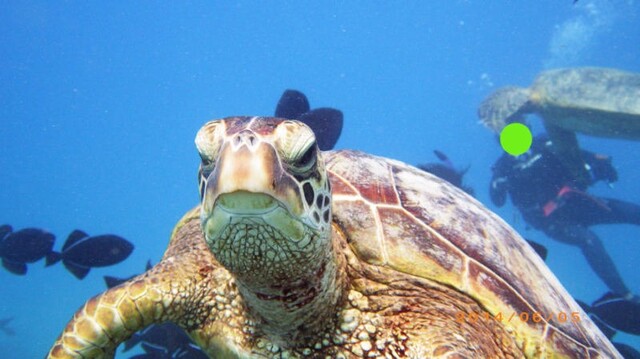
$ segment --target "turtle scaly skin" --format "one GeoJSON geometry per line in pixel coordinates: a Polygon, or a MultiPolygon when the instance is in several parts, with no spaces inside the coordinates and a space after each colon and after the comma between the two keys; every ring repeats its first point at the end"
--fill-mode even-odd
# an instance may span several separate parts
{"type": "Polygon", "coordinates": [[[575,303],[529,246],[511,228],[473,199],[446,182],[403,163],[352,151],[319,152],[312,131],[299,122],[273,118],[234,117],[210,122],[201,129],[195,141],[201,156],[200,181],[202,204],[186,214],[177,225],[163,259],[151,270],[88,301],[75,315],[49,353],[50,358],[111,358],[118,344],[147,325],[170,320],[183,328],[213,358],[474,358],[619,358],[617,351],[575,303]],[[581,321],[561,323],[547,318],[561,311],[579,314],[581,321]],[[507,315],[524,312],[545,314],[539,321],[506,320],[507,315]],[[481,317],[471,321],[466,315],[473,313],[504,314],[504,321],[481,317]]]}

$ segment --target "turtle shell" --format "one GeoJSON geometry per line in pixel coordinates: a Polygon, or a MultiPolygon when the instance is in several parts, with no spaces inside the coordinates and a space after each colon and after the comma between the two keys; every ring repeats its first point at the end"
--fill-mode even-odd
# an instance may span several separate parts
{"type": "Polygon", "coordinates": [[[445,181],[401,162],[352,151],[325,152],[325,160],[332,187],[334,221],[342,230],[355,254],[363,261],[443,284],[473,299],[494,318],[503,322],[529,357],[569,357],[576,358],[617,357],[616,350],[576,303],[530,246],[506,223],[473,198],[445,181]]]}
{"type": "Polygon", "coordinates": [[[570,130],[597,136],[631,139],[640,139],[640,74],[605,68],[584,67],[549,70],[541,73],[530,88],[530,100],[537,107],[534,111],[540,113],[547,123],[570,130]]]}

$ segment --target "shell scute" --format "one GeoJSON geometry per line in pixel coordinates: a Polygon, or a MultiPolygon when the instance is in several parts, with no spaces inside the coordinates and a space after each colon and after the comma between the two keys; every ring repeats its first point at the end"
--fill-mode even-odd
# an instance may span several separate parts
{"type": "Polygon", "coordinates": [[[592,322],[577,323],[552,320],[550,315],[575,312],[586,318],[584,313],[533,250],[522,238],[501,219],[467,194],[438,178],[400,162],[353,151],[337,151],[323,154],[333,187],[348,188],[353,190],[334,193],[333,208],[334,220],[348,239],[349,244],[360,260],[372,264],[383,266],[453,288],[474,300],[491,315],[516,316],[510,322],[502,321],[528,356],[538,352],[572,356],[576,353],[583,353],[585,358],[590,348],[612,348],[592,322]],[[532,317],[536,312],[543,316],[537,321],[519,319],[520,312],[532,317]],[[553,329],[553,338],[547,337],[553,329]]]}

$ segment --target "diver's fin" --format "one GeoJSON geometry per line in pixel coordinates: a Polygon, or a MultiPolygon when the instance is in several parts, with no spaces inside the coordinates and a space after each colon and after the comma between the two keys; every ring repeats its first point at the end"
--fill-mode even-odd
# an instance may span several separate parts
{"type": "Polygon", "coordinates": [[[85,278],[88,273],[89,273],[90,269],[89,267],[81,266],[67,260],[63,260],[63,264],[76,278],[81,279],[85,278]]]}
{"type": "Polygon", "coordinates": [[[303,114],[310,110],[310,106],[307,97],[301,92],[296,90],[288,89],[282,94],[275,111],[275,117],[290,119],[298,119],[303,114]]]}
{"type": "Polygon", "coordinates": [[[2,259],[2,266],[10,272],[17,275],[25,275],[27,272],[27,266],[25,263],[21,263],[12,261],[6,259],[2,259]]]}
{"type": "Polygon", "coordinates": [[[297,119],[304,123],[312,129],[315,134],[319,148],[324,151],[333,149],[339,138],[343,127],[343,115],[341,111],[331,108],[318,108],[303,114],[297,119]]]}

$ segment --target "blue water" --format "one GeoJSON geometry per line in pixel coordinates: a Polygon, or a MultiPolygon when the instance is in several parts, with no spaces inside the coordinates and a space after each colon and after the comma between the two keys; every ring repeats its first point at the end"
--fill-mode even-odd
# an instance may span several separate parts
{"type": "MultiPolygon", "coordinates": [[[[132,255],[120,265],[92,270],[82,282],[74,278],[61,265],[45,268],[42,261],[29,266],[29,273],[22,278],[0,269],[0,318],[11,317],[16,336],[0,335],[1,358],[42,358],[70,317],[86,299],[104,289],[102,275],[126,276],[142,271],[147,260],[159,261],[174,223],[199,200],[196,175],[199,160],[193,142],[196,131],[207,120],[232,115],[271,115],[284,88],[296,88],[308,94],[312,107],[329,106],[343,110],[346,124],[337,147],[358,149],[415,164],[437,160],[431,150],[440,149],[461,167],[472,165],[466,179],[481,200],[528,237],[549,246],[548,264],[573,296],[590,303],[607,291],[576,248],[559,244],[532,230],[528,231],[511,206],[498,209],[490,204],[487,191],[491,165],[502,152],[490,132],[477,123],[476,107],[483,98],[498,87],[510,84],[527,86],[539,71],[557,66],[605,66],[640,72],[640,2],[629,0],[569,0],[501,1],[323,2],[322,6],[310,1],[261,2],[257,1],[163,3],[6,1],[0,5],[0,220],[17,228],[42,227],[57,235],[57,250],[70,232],[78,227],[91,234],[116,233],[132,241],[136,247],[132,255]]],[[[583,148],[611,154],[621,176],[614,189],[598,185],[596,193],[640,203],[640,143],[580,137],[583,148]]],[[[627,284],[640,294],[640,228],[620,225],[596,228],[627,284]]],[[[618,333],[615,339],[640,348],[640,338],[618,333]]]]}

